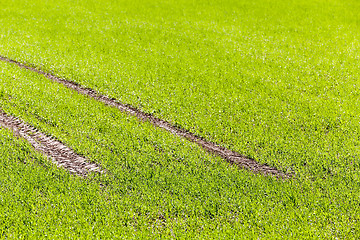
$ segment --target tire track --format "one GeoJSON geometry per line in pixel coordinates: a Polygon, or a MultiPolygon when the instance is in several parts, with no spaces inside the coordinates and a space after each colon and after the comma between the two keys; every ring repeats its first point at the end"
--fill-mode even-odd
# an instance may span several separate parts
{"type": "Polygon", "coordinates": [[[101,173],[104,172],[100,170],[100,166],[94,163],[90,163],[83,157],[77,154],[71,149],[59,141],[52,138],[42,133],[33,127],[23,122],[19,119],[9,115],[0,109],[0,127],[6,128],[11,130],[17,135],[23,138],[29,142],[37,151],[41,152],[50,158],[58,167],[62,167],[74,174],[85,177],[90,172],[97,172],[101,173]]]}
{"type": "Polygon", "coordinates": [[[105,104],[116,108],[130,115],[136,116],[140,120],[149,122],[155,126],[166,130],[175,135],[183,137],[199,145],[209,152],[213,153],[221,157],[230,163],[235,164],[239,166],[255,173],[260,173],[264,175],[272,176],[285,179],[293,177],[292,174],[288,174],[268,165],[259,163],[253,159],[249,158],[231,150],[227,149],[194,134],[184,129],[175,126],[169,122],[163,120],[155,117],[150,114],[141,111],[141,110],[127,104],[122,103],[113,98],[101,94],[92,89],[83,87],[77,83],[64,79],[30,66],[8,58],[6,57],[0,56],[0,60],[15,64],[20,67],[24,68],[42,75],[55,82],[59,83],[84,95],[97,100],[105,104]]]}

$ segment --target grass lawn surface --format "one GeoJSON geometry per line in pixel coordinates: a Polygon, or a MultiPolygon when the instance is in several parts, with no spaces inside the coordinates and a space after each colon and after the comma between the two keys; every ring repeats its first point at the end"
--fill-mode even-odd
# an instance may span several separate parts
{"type": "Polygon", "coordinates": [[[360,53],[360,2],[331,0],[275,1],[188,0],[148,1],[20,1],[0,0],[0,55],[31,65],[94,89],[163,119],[223,146],[287,172],[294,172],[297,177],[286,182],[246,172],[206,152],[196,145],[83,96],[32,72],[8,63],[0,62],[0,107],[9,114],[16,116],[62,141],[79,153],[98,163],[109,172],[104,175],[93,175],[86,179],[71,176],[64,170],[55,168],[41,155],[33,151],[29,144],[5,130],[0,129],[0,237],[95,238],[115,237],[134,238],[281,238],[359,238],[360,202],[359,163],[360,149],[359,67],[360,53]]]}

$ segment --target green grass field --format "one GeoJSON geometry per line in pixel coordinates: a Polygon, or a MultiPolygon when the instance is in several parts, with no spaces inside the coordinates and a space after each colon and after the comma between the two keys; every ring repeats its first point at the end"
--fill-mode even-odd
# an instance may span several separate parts
{"type": "Polygon", "coordinates": [[[96,90],[190,131],[206,139],[289,173],[295,173],[295,178],[286,181],[254,174],[230,165],[222,159],[206,152],[197,145],[68,89],[44,77],[9,63],[0,62],[0,107],[6,112],[21,119],[65,143],[77,152],[98,163],[109,172],[84,178],[70,175],[66,170],[56,168],[42,155],[34,151],[29,143],[0,128],[0,237],[5,238],[93,238],[97,239],[116,238],[214,238],[218,239],[263,238],[356,239],[360,237],[360,100],[360,2],[354,0],[250,1],[214,0],[122,1],[20,1],[0,0],[0,55],[25,63],[96,90]]]}

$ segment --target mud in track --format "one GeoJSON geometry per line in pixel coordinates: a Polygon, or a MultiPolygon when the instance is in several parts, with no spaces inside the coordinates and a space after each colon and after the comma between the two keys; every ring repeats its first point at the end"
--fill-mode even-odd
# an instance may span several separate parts
{"type": "Polygon", "coordinates": [[[0,56],[0,60],[18,65],[19,67],[24,68],[43,75],[49,79],[62,84],[68,88],[75,90],[79,93],[95,99],[108,105],[117,108],[121,111],[137,117],[140,121],[148,121],[157,127],[162,128],[174,134],[185,138],[199,145],[208,151],[217,155],[228,161],[229,163],[234,164],[253,172],[285,179],[293,177],[291,174],[287,174],[273,167],[263,164],[261,164],[254,160],[246,157],[236,152],[217,145],[217,144],[210,142],[190,132],[175,126],[168,122],[155,117],[149,114],[145,113],[138,109],[101,94],[92,89],[85,88],[74,82],[60,78],[51,74],[22,63],[10,59],[2,56],[0,56]]]}
{"type": "Polygon", "coordinates": [[[29,142],[37,151],[41,152],[52,159],[52,160],[56,165],[64,168],[70,172],[74,174],[82,176],[86,176],[91,171],[97,172],[101,172],[100,167],[96,164],[87,162],[87,159],[77,154],[71,149],[62,143],[52,138],[45,135],[34,128],[23,122],[17,118],[10,116],[0,109],[0,127],[6,128],[11,130],[17,135],[23,138],[29,142]]]}

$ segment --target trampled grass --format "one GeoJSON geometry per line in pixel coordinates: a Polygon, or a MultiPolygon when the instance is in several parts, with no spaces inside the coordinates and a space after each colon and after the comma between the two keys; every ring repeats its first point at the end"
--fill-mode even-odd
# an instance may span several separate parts
{"type": "MultiPolygon", "coordinates": [[[[248,1],[80,1],[34,1],[30,3],[0,0],[0,54],[29,63],[102,92],[172,122],[201,136],[286,171],[291,170],[296,173],[296,179],[285,182],[253,175],[238,169],[206,153],[194,145],[94,101],[67,90],[38,75],[1,62],[0,104],[5,111],[19,117],[66,143],[78,152],[103,165],[111,174],[86,180],[70,177],[63,171],[53,169],[61,179],[71,186],[66,193],[56,188],[62,182],[51,181],[43,187],[51,186],[51,194],[62,199],[83,188],[84,199],[96,198],[96,204],[68,202],[72,209],[85,212],[82,216],[72,215],[67,210],[62,217],[70,219],[63,227],[37,219],[36,207],[27,213],[34,218],[17,226],[6,220],[1,226],[4,234],[30,234],[32,229],[37,229],[39,234],[51,234],[58,229],[74,236],[84,236],[91,226],[96,236],[113,236],[117,233],[151,236],[163,235],[169,237],[211,236],[276,237],[357,237],[359,224],[359,117],[358,102],[360,73],[357,64],[359,57],[359,4],[355,1],[248,1]],[[68,228],[75,219],[80,226],[87,226],[75,232],[68,228]],[[87,219],[94,212],[98,214],[91,220],[87,219]],[[95,194],[91,196],[91,189],[97,189],[95,194]]],[[[31,174],[17,175],[16,170],[5,168],[2,177],[23,178],[31,191],[32,178],[49,176],[49,170],[35,167],[40,158],[33,163],[20,166],[31,174]]],[[[11,142],[13,138],[3,134],[8,143],[1,146],[4,153],[3,166],[20,167],[6,150],[16,151],[19,159],[29,158],[27,152],[11,142]]],[[[60,220],[57,211],[65,208],[60,207],[44,211],[44,216],[60,220]]],[[[19,210],[13,217],[25,211],[24,205],[15,204],[19,210]]],[[[13,193],[13,199],[20,198],[22,193],[19,189],[13,193]]],[[[18,189],[15,180],[5,189],[18,189]]],[[[49,206],[47,201],[37,200],[39,204],[49,206]]],[[[12,198],[6,194],[5,202],[12,198]]],[[[3,205],[2,209],[9,209],[9,205],[3,205]]]]}

